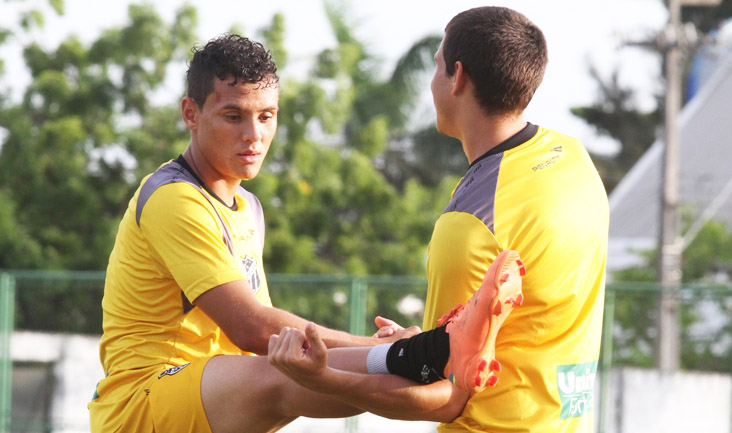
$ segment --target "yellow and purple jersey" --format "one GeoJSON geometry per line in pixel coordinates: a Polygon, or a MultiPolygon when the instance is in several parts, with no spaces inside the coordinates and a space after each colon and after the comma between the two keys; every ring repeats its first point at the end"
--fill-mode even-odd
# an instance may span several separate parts
{"type": "Polygon", "coordinates": [[[153,174],[145,178],[132,199],[121,222],[107,270],[103,302],[103,334],[100,345],[100,357],[106,376],[98,385],[96,398],[90,404],[93,431],[112,431],[124,421],[124,415],[136,412],[128,403],[144,401],[133,397],[148,381],[162,372],[181,367],[195,360],[220,354],[244,354],[202,310],[192,307],[197,297],[212,288],[231,281],[246,280],[262,304],[272,306],[262,264],[263,241],[264,237],[261,206],[255,196],[241,188],[235,196],[236,205],[230,208],[221,202],[205,188],[185,166],[185,161],[180,158],[163,165],[153,174]]]}
{"type": "Polygon", "coordinates": [[[496,344],[496,357],[503,367],[498,385],[471,396],[461,416],[453,422],[439,426],[439,432],[471,431],[512,432],[592,432],[593,385],[600,350],[609,214],[607,197],[599,176],[584,147],[576,140],[529,123],[522,131],[473,162],[457,186],[447,207],[436,223],[429,247],[427,300],[423,328],[430,329],[456,304],[465,303],[479,287],[489,265],[502,250],[511,249],[519,252],[528,270],[523,279],[524,304],[513,311],[501,328],[496,344]]]}

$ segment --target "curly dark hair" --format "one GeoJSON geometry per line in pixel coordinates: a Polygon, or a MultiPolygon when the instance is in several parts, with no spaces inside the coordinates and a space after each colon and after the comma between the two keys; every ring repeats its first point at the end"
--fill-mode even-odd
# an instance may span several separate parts
{"type": "Polygon", "coordinates": [[[207,97],[214,89],[214,76],[222,81],[232,77],[231,86],[238,84],[238,80],[242,80],[246,83],[259,83],[263,86],[277,86],[279,81],[276,65],[270,54],[261,43],[249,39],[235,34],[225,34],[211,40],[202,48],[192,47],[193,58],[190,63],[187,73],[187,96],[193,99],[199,107],[202,107],[207,97]]]}
{"type": "Polygon", "coordinates": [[[448,75],[453,76],[455,61],[461,61],[465,72],[473,82],[477,99],[484,111],[489,114],[503,114],[520,112],[526,108],[542,80],[548,60],[546,41],[540,29],[522,14],[508,8],[500,7],[479,7],[459,13],[447,25],[443,42],[443,54],[448,75]]]}

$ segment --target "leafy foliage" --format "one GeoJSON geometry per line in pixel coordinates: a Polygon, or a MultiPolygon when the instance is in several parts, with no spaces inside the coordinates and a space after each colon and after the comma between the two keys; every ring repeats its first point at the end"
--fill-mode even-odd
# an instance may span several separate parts
{"type": "Polygon", "coordinates": [[[620,84],[617,71],[611,76],[607,82],[603,82],[597,70],[593,66],[590,71],[591,76],[596,80],[600,89],[598,93],[600,99],[588,107],[574,107],[571,112],[593,126],[599,134],[616,139],[621,144],[619,152],[611,156],[593,154],[592,158],[599,172],[608,193],[612,191],[628,171],[650,146],[655,141],[656,135],[662,121],[663,112],[662,97],[657,95],[659,103],[655,109],[649,112],[639,112],[633,100],[634,94],[633,90],[620,84]]]}
{"type": "MultiPolygon", "coordinates": [[[[732,231],[722,223],[709,221],[684,252],[682,267],[683,285],[678,294],[681,306],[680,319],[682,347],[681,366],[688,369],[728,372],[732,351],[728,338],[732,333],[732,300],[729,289],[730,276],[732,276],[732,231]],[[721,284],[720,290],[708,289],[721,284]]],[[[627,365],[652,366],[655,343],[657,337],[658,287],[652,283],[656,278],[655,267],[657,252],[653,251],[646,253],[647,262],[643,265],[616,272],[614,278],[620,287],[615,302],[615,344],[613,362],[627,365]]]]}
{"type": "MultiPolygon", "coordinates": [[[[344,18],[346,11],[333,2],[324,4],[337,43],[318,54],[307,77],[299,80],[286,75],[288,54],[284,46],[286,28],[283,16],[277,13],[259,36],[277,60],[282,78],[280,128],[261,175],[244,186],[257,194],[264,206],[267,225],[266,262],[268,272],[422,275],[431,227],[454,185],[466,162],[460,147],[424,131],[415,134],[408,131],[409,116],[414,106],[422,78],[440,41],[435,35],[421,39],[408,51],[384,79],[377,61],[356,38],[344,18]]],[[[196,10],[189,6],[180,7],[171,23],[164,22],[151,4],[130,5],[126,25],[105,30],[89,45],[72,35],[50,50],[29,39],[22,52],[31,80],[20,102],[0,99],[0,126],[5,132],[0,150],[0,239],[0,268],[103,270],[112,245],[117,224],[141,178],[184,150],[189,139],[172,94],[156,105],[170,71],[181,69],[195,40],[196,10]]],[[[41,25],[41,15],[29,21],[23,14],[19,26],[41,25]]],[[[63,0],[54,0],[50,6],[58,13],[63,13],[63,0]]]]}
{"type": "MultiPolygon", "coordinates": [[[[182,123],[175,95],[160,96],[170,71],[181,69],[195,40],[196,10],[189,6],[180,7],[171,23],[165,23],[150,4],[130,5],[126,25],[107,29],[88,45],[72,35],[50,50],[33,41],[28,29],[42,24],[43,16],[33,11],[21,14],[18,26],[28,31],[23,55],[31,80],[19,103],[8,98],[9,89],[0,89],[0,175],[0,269],[104,270],[119,220],[142,177],[185,150],[189,135],[182,123]]],[[[344,18],[345,12],[333,3],[324,4],[337,42],[317,56],[308,76],[299,81],[286,75],[285,19],[278,13],[260,35],[275,57],[282,77],[279,132],[260,176],[244,186],[256,193],[264,205],[267,227],[265,261],[268,273],[310,273],[423,275],[431,227],[457,179],[448,175],[443,180],[436,170],[418,171],[414,166],[432,159],[465,161],[459,146],[442,149],[440,156],[412,155],[417,139],[406,128],[424,69],[428,67],[440,41],[435,36],[418,41],[399,61],[390,75],[380,79],[379,63],[358,41],[344,18]],[[398,176],[395,167],[405,168],[398,176]]],[[[18,296],[18,320],[24,328],[44,329],[45,322],[54,328],[94,332],[95,316],[82,324],[67,313],[89,308],[72,287],[53,288],[33,284],[18,296]],[[46,304],[54,311],[39,310],[46,304]]],[[[331,327],[347,328],[347,317],[333,297],[350,289],[336,286],[332,291],[313,292],[286,285],[272,290],[278,306],[310,316],[332,318],[331,327]]],[[[369,293],[369,310],[414,323],[395,307],[407,293],[386,288],[377,295],[369,293]]],[[[63,13],[63,0],[51,1],[55,13],[63,13]]],[[[98,286],[86,299],[98,306],[98,286]]],[[[0,29],[4,39],[14,33],[0,29]]]]}
{"type": "MultiPolygon", "coordinates": [[[[320,52],[306,80],[283,79],[279,115],[280,129],[260,176],[243,185],[257,194],[263,204],[267,223],[265,262],[269,271],[292,273],[345,273],[351,275],[370,275],[377,274],[418,275],[424,272],[425,248],[433,223],[442,208],[432,200],[426,200],[425,184],[416,176],[395,181],[382,169],[385,154],[398,145],[396,137],[405,132],[406,115],[417,97],[415,85],[428,53],[431,58],[439,43],[438,38],[428,38],[417,43],[398,63],[391,75],[385,80],[377,80],[376,61],[353,35],[340,10],[327,2],[326,9],[337,43],[320,52]]],[[[284,37],[277,32],[285,29],[276,15],[271,26],[263,32],[267,46],[276,46],[284,37]]],[[[443,198],[449,197],[450,188],[442,187],[443,198]]],[[[454,185],[456,178],[446,181],[454,185]]]]}
{"type": "MultiPolygon", "coordinates": [[[[0,153],[0,192],[6,199],[0,205],[3,223],[11,227],[0,240],[7,247],[0,250],[0,268],[18,267],[38,269],[104,269],[121,213],[140,176],[133,168],[149,170],[152,157],[158,158],[156,165],[180,152],[185,144],[184,135],[172,116],[173,110],[153,106],[149,96],[163,84],[168,64],[175,59],[183,59],[193,40],[193,34],[180,23],[195,22],[195,10],[187,6],[178,11],[173,26],[163,23],[152,6],[129,6],[130,21],[122,28],[108,30],[88,47],[72,35],[53,50],[47,50],[31,41],[22,52],[32,80],[21,102],[16,105],[4,98],[0,107],[0,126],[7,132],[0,153]]],[[[53,7],[61,11],[63,3],[56,1],[53,7]]]]}

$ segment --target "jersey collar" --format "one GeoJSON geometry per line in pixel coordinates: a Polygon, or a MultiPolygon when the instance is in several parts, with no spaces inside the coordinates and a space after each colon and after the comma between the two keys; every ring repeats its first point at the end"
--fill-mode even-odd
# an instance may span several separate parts
{"type": "Polygon", "coordinates": [[[480,161],[490,156],[510,150],[526,142],[535,136],[538,131],[538,126],[527,122],[527,125],[521,130],[500,144],[492,148],[472,162],[469,167],[471,167],[480,161]]]}

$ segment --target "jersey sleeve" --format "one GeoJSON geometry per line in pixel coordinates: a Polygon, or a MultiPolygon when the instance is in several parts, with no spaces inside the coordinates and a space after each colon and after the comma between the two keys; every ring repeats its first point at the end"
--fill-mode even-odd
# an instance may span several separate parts
{"type": "Polygon", "coordinates": [[[182,183],[173,183],[159,188],[150,196],[141,214],[140,228],[153,257],[157,260],[161,270],[166,269],[191,302],[208,290],[221,284],[245,278],[237,261],[225,244],[221,223],[211,203],[195,187],[182,183]]]}
{"type": "Polygon", "coordinates": [[[480,286],[488,268],[502,249],[494,235],[482,221],[471,214],[463,212],[445,212],[436,222],[429,248],[428,273],[428,291],[423,325],[423,329],[433,329],[440,318],[458,304],[465,303],[480,286]]]}

